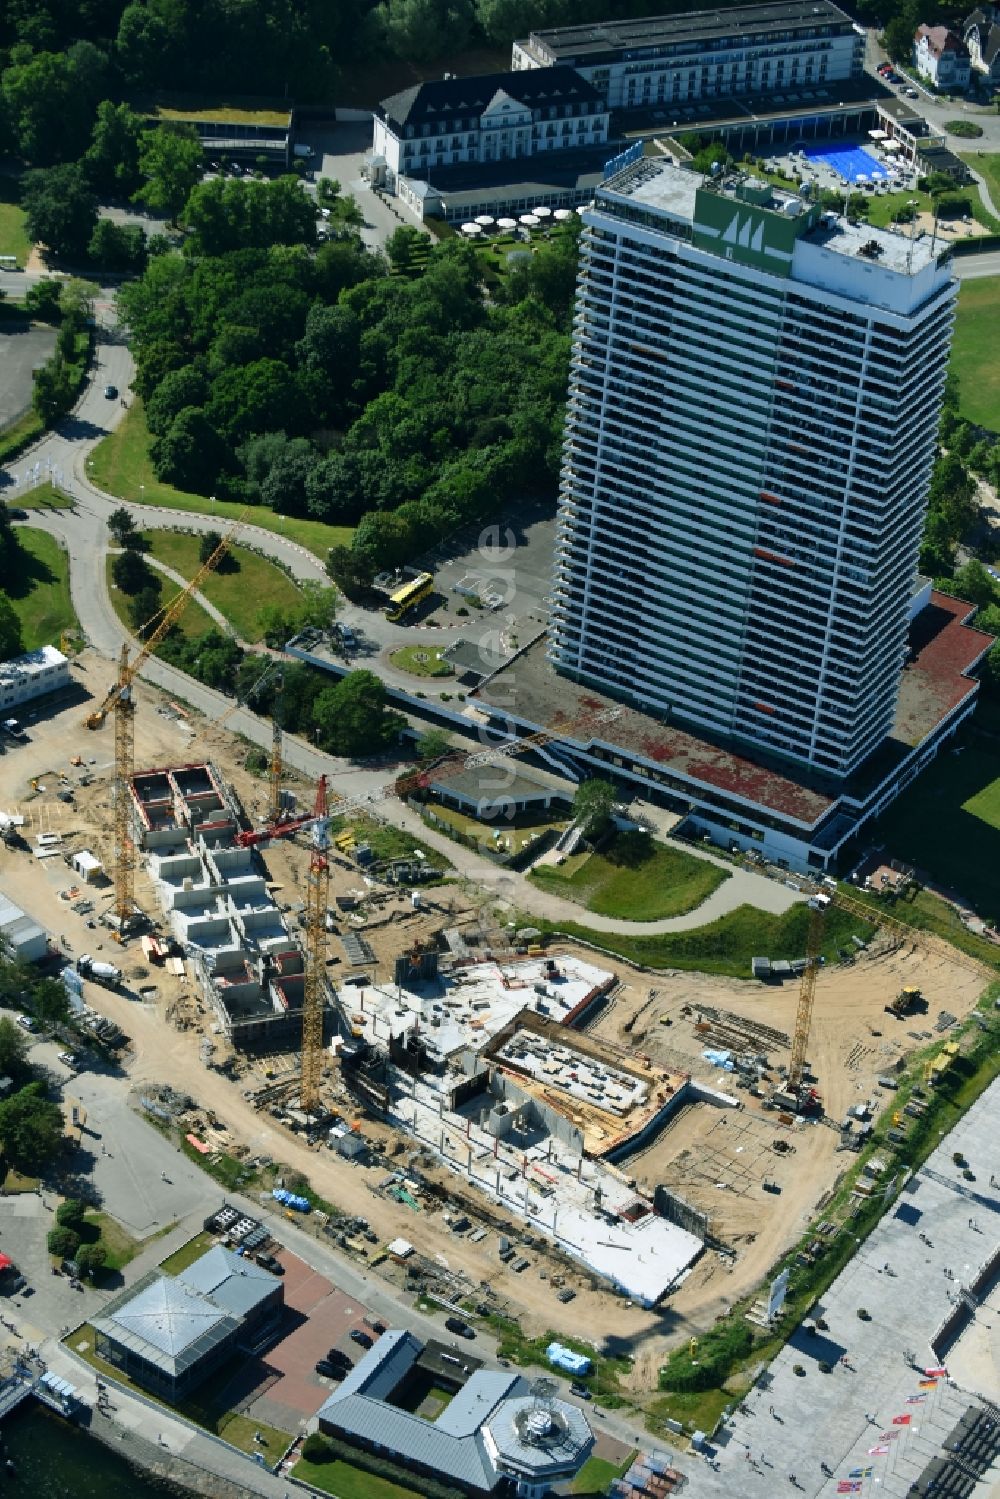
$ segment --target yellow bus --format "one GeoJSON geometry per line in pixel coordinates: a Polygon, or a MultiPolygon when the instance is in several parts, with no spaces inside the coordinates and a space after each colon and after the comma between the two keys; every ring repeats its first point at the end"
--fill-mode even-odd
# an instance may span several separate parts
{"type": "Polygon", "coordinates": [[[389,603],[385,610],[385,617],[391,621],[398,621],[410,610],[429,595],[433,588],[434,582],[432,574],[424,572],[403,584],[391,594],[389,603]]]}

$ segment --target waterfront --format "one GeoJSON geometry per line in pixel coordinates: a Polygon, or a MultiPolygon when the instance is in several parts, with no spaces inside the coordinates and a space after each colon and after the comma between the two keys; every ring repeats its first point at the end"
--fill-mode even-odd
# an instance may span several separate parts
{"type": "Polygon", "coordinates": [[[5,1422],[2,1434],[5,1456],[16,1464],[13,1475],[0,1468],[0,1493],[43,1499],[189,1499],[191,1491],[141,1472],[101,1442],[29,1401],[5,1422]]]}

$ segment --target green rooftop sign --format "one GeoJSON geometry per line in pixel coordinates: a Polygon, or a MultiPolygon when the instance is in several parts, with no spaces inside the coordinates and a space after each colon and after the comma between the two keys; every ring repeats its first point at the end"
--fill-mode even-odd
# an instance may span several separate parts
{"type": "Polygon", "coordinates": [[[734,261],[784,276],[790,273],[795,241],[814,224],[819,211],[817,207],[795,199],[793,212],[787,212],[771,197],[766,185],[746,184],[738,188],[735,195],[704,188],[697,190],[692,242],[698,248],[734,261]],[[769,206],[762,206],[761,199],[766,197],[769,206]]]}

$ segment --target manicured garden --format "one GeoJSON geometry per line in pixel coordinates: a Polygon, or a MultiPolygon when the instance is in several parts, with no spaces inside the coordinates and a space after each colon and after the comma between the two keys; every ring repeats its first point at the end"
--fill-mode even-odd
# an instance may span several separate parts
{"type": "MultiPolygon", "coordinates": [[[[175,628],[186,637],[196,638],[212,630],[218,630],[218,625],[195,598],[190,598],[184,610],[175,623],[175,628]]],[[[106,557],[106,584],[109,597],[116,614],[130,634],[135,634],[129,616],[129,597],[115,586],[112,578],[113,554],[106,557]]],[[[165,578],[160,603],[164,606],[168,605],[179,590],[165,578]]]]}
{"type": "Polygon", "coordinates": [[[440,651],[432,647],[417,645],[406,645],[391,653],[390,662],[396,668],[414,676],[425,677],[447,677],[453,675],[453,668],[448,662],[442,659],[440,651]]]}
{"type": "MultiPolygon", "coordinates": [[[[258,619],[260,609],[271,606],[293,611],[301,601],[301,593],[293,581],[275,564],[237,543],[232,543],[220,567],[203,581],[199,592],[224,615],[240,638],[251,643],[259,641],[263,634],[258,619]]],[[[200,554],[201,536],[166,530],[148,530],[143,534],[149,545],[148,555],[174,570],[187,581],[193,577],[201,564],[200,554]]],[[[164,579],[164,598],[168,597],[172,589],[171,580],[164,579]]]]}
{"type": "Polygon", "coordinates": [[[678,848],[655,842],[645,834],[617,834],[601,852],[589,854],[563,868],[547,866],[534,870],[530,878],[543,889],[569,899],[598,914],[638,921],[650,921],[681,915],[698,907],[728,878],[728,871],[678,848]]]}

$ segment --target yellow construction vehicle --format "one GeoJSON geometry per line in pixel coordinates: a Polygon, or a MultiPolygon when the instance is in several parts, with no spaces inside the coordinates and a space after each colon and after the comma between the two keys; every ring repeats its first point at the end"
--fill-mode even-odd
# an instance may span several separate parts
{"type": "Polygon", "coordinates": [[[919,1009],[923,1003],[923,996],[919,987],[911,986],[902,989],[898,994],[895,999],[885,1006],[885,1012],[899,1018],[903,1018],[919,1009]]]}

